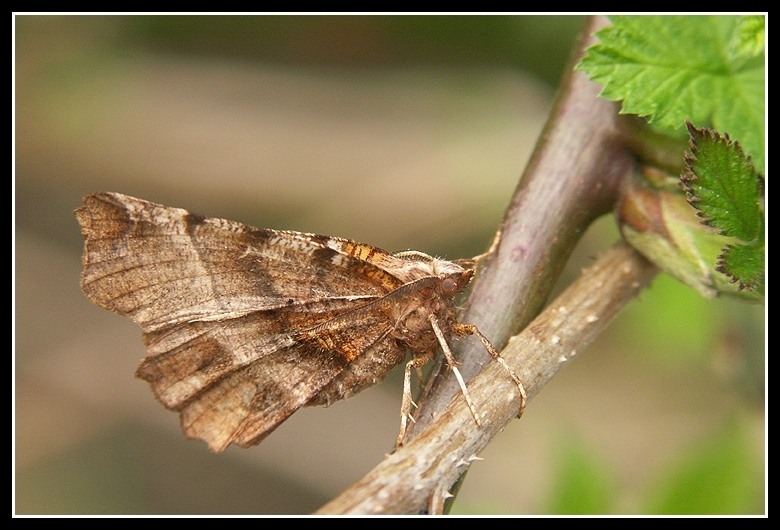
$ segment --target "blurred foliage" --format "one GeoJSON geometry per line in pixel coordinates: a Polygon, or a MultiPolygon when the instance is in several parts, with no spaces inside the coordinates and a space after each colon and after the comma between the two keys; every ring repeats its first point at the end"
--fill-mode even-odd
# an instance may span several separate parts
{"type": "Polygon", "coordinates": [[[579,443],[568,442],[559,452],[556,466],[553,489],[550,494],[549,504],[545,513],[566,515],[581,514],[604,514],[611,513],[614,508],[616,493],[613,474],[605,463],[597,458],[597,453],[579,443]]]}
{"type": "Polygon", "coordinates": [[[449,15],[413,16],[295,16],[140,16],[124,18],[126,41],[142,44],[160,51],[204,55],[216,55],[307,66],[373,67],[413,66],[486,67],[506,66],[529,71],[554,87],[558,83],[585,18],[580,16],[471,16],[449,15]]]}
{"type": "Polygon", "coordinates": [[[751,451],[748,439],[748,430],[742,422],[732,421],[719,432],[715,432],[682,452],[678,460],[669,466],[655,483],[646,499],[645,513],[660,514],[752,514],[763,513],[763,469],[751,451]]]}
{"type": "MultiPolygon", "coordinates": [[[[638,501],[637,513],[661,515],[762,514],[764,497],[762,464],[758,460],[749,438],[751,434],[748,422],[731,419],[721,429],[704,437],[680,451],[677,457],[665,464],[638,501]]],[[[545,513],[566,515],[597,514],[618,514],[624,510],[627,499],[621,499],[616,486],[615,473],[597,457],[597,452],[578,441],[570,442],[557,453],[556,470],[545,513]]]]}
{"type": "MultiPolygon", "coordinates": [[[[721,356],[729,357],[728,362],[741,364],[762,376],[755,384],[763,388],[764,327],[763,322],[764,306],[748,305],[727,297],[712,300],[703,298],[696,292],[663,273],[655,280],[650,288],[643,293],[639,301],[632,304],[618,316],[614,326],[621,329],[621,343],[625,348],[670,369],[696,363],[718,363],[721,356]]],[[[742,370],[729,370],[736,373],[742,370]]]]}
{"type": "Polygon", "coordinates": [[[138,441],[137,437],[125,435],[112,440],[103,437],[92,440],[90,444],[68,452],[65,458],[54,458],[18,473],[16,479],[16,511],[20,514],[118,514],[144,513],[149,511],[141,468],[135,458],[132,443],[138,441]]]}
{"type": "Polygon", "coordinates": [[[163,434],[141,422],[129,421],[117,425],[112,429],[16,474],[16,513],[23,514],[252,514],[310,513],[329,499],[327,495],[310,489],[307,485],[269,469],[256,466],[247,466],[245,461],[231,457],[216,459],[196,444],[180,444],[179,433],[169,432],[163,434]]]}
{"type": "Polygon", "coordinates": [[[626,349],[654,361],[660,366],[681,366],[697,360],[701,360],[710,353],[720,322],[720,315],[712,301],[701,297],[697,292],[678,282],[668,275],[664,274],[655,279],[651,287],[642,293],[640,302],[631,304],[618,318],[623,328],[622,338],[626,349]]]}

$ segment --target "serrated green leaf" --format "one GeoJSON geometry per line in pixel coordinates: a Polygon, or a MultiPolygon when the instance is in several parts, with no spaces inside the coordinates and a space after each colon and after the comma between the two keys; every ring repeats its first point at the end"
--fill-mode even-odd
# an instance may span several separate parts
{"type": "Polygon", "coordinates": [[[710,123],[719,130],[727,131],[739,140],[763,172],[764,160],[765,99],[765,73],[764,56],[762,30],[756,19],[734,16],[610,16],[613,25],[596,32],[600,43],[588,49],[588,54],[577,67],[603,86],[601,96],[611,100],[623,100],[621,113],[637,114],[663,128],[673,131],[681,130],[686,119],[698,123],[710,123]]]}
{"type": "Polygon", "coordinates": [[[682,178],[689,200],[708,224],[727,236],[736,238],[744,242],[756,241],[764,235],[764,217],[761,205],[763,192],[761,182],[752,164],[742,151],[739,144],[721,136],[716,132],[689,126],[691,137],[691,154],[685,158],[689,166],[682,178]]]}
{"type": "Polygon", "coordinates": [[[765,249],[764,244],[758,245],[732,245],[727,247],[719,258],[716,270],[727,275],[739,283],[739,289],[743,288],[763,294],[765,290],[765,273],[764,265],[765,249]]]}

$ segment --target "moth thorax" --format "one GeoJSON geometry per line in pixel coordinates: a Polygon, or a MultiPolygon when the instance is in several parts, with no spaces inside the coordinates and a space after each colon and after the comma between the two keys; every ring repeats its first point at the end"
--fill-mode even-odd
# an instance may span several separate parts
{"type": "Polygon", "coordinates": [[[404,282],[409,282],[432,276],[442,278],[450,275],[461,274],[467,270],[455,263],[448,261],[430,257],[421,253],[409,251],[402,253],[396,254],[396,257],[401,257],[404,259],[389,271],[404,282]],[[418,254],[426,257],[428,259],[422,259],[418,254]]]}

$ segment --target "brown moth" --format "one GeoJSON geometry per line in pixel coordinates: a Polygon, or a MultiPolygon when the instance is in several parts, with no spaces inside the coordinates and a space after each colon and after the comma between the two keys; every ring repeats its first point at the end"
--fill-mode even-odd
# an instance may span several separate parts
{"type": "Polygon", "coordinates": [[[149,382],[156,397],[169,409],[179,412],[185,435],[206,441],[215,453],[234,443],[245,447],[257,444],[301,406],[327,405],[379,382],[411,352],[413,358],[406,363],[399,444],[403,439],[412,404],[410,386],[411,368],[423,366],[441,347],[460,383],[477,425],[480,421],[447,343],[452,336],[477,335],[493,358],[504,364],[525,397],[521,383],[478,328],[457,322],[453,297],[471,281],[473,270],[414,251],[392,254],[372,246],[340,238],[287,231],[254,228],[236,222],[203,216],[116,193],[102,192],[84,197],[84,206],[75,211],[85,240],[81,284],[84,293],[99,306],[131,318],[142,327],[147,353],[135,375],[149,382]]]}

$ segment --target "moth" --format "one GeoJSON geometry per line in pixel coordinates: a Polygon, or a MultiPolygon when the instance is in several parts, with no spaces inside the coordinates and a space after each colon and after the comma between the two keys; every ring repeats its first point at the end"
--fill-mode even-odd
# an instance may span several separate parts
{"type": "Polygon", "coordinates": [[[453,297],[470,283],[474,270],[415,251],[392,254],[372,246],[345,239],[298,232],[255,228],[228,220],[207,217],[113,192],[103,192],[83,197],[84,205],[75,211],[84,239],[82,290],[96,305],[133,319],[142,329],[147,352],[135,374],[149,383],[156,397],[166,408],[179,412],[185,436],[206,441],[211,451],[220,452],[233,443],[246,447],[260,442],[301,406],[327,405],[379,382],[411,353],[405,368],[399,446],[403,439],[412,405],[410,385],[411,369],[425,365],[441,349],[455,372],[477,425],[480,421],[447,342],[454,336],[476,335],[493,358],[504,364],[525,397],[523,386],[489,341],[475,326],[457,322],[453,297]]]}

